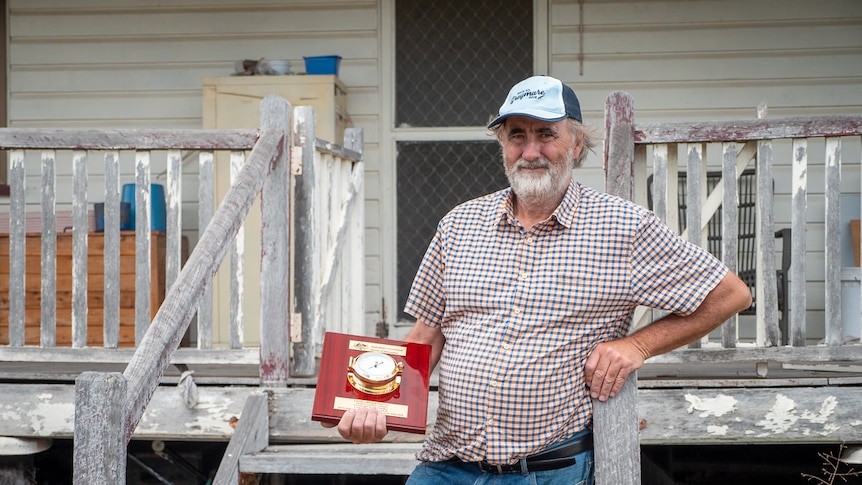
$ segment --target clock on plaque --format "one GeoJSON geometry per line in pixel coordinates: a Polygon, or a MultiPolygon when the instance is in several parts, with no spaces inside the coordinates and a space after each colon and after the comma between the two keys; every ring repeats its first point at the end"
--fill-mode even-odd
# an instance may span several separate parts
{"type": "Polygon", "coordinates": [[[311,420],[334,423],[338,423],[345,410],[367,407],[376,407],[386,415],[388,429],[424,434],[426,426],[429,382],[430,345],[328,332],[325,337],[311,420]]]}

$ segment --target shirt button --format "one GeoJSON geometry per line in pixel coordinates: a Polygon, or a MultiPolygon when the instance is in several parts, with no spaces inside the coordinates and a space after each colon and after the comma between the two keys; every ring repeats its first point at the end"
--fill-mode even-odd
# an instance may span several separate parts
{"type": "Polygon", "coordinates": [[[488,418],[487,424],[490,426],[494,424],[494,420],[495,419],[491,418],[489,420],[488,418]]]}
{"type": "Polygon", "coordinates": [[[492,380],[491,382],[490,380],[490,385],[492,388],[496,388],[498,384],[498,382],[494,380],[492,380]]]}
{"type": "Polygon", "coordinates": [[[527,236],[525,239],[525,243],[528,244],[532,244],[533,240],[532,236],[527,236]]]}
{"type": "Polygon", "coordinates": [[[511,349],[511,345],[507,343],[503,344],[503,349],[505,350],[509,350],[511,349]]]}
{"type": "Polygon", "coordinates": [[[522,310],[518,307],[516,306],[512,308],[512,314],[516,315],[520,315],[521,311],[522,310]]]}
{"type": "Polygon", "coordinates": [[[529,276],[527,272],[522,272],[519,274],[519,278],[522,280],[527,280],[529,276]]]}

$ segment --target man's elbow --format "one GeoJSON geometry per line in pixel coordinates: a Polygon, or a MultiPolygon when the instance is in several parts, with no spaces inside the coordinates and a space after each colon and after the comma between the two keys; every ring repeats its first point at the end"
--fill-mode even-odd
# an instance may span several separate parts
{"type": "Polygon", "coordinates": [[[734,274],[729,274],[728,277],[732,276],[732,283],[727,301],[732,302],[733,312],[735,314],[747,309],[752,305],[753,301],[750,289],[747,284],[734,274]]]}

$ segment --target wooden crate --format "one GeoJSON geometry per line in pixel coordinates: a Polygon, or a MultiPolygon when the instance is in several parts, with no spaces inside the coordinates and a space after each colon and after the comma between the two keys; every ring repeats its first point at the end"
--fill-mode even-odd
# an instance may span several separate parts
{"type": "MultiPolygon", "coordinates": [[[[103,321],[104,269],[103,255],[104,241],[103,233],[91,231],[88,235],[88,251],[87,266],[88,272],[87,291],[88,309],[87,346],[101,346],[103,342],[103,321]]],[[[41,234],[35,233],[26,235],[25,292],[25,345],[39,345],[41,330],[41,234]]],[[[120,237],[120,346],[129,347],[135,345],[135,231],[122,231],[120,237]]],[[[56,346],[71,346],[72,276],[72,233],[58,233],[57,241],[56,342],[56,346]]],[[[166,240],[164,232],[153,232],[151,246],[151,278],[150,299],[151,319],[155,314],[165,297],[165,266],[166,240]]],[[[0,344],[9,344],[9,234],[0,234],[0,344]]]]}

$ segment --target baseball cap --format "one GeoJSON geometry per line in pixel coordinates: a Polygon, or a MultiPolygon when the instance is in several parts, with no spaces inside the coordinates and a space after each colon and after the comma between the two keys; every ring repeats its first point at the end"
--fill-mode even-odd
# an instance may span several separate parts
{"type": "Polygon", "coordinates": [[[491,128],[513,115],[521,115],[544,121],[555,122],[570,117],[582,123],[582,118],[579,101],[573,90],[558,79],[548,76],[533,76],[513,85],[505,101],[499,110],[499,114],[487,127],[491,128]]]}

